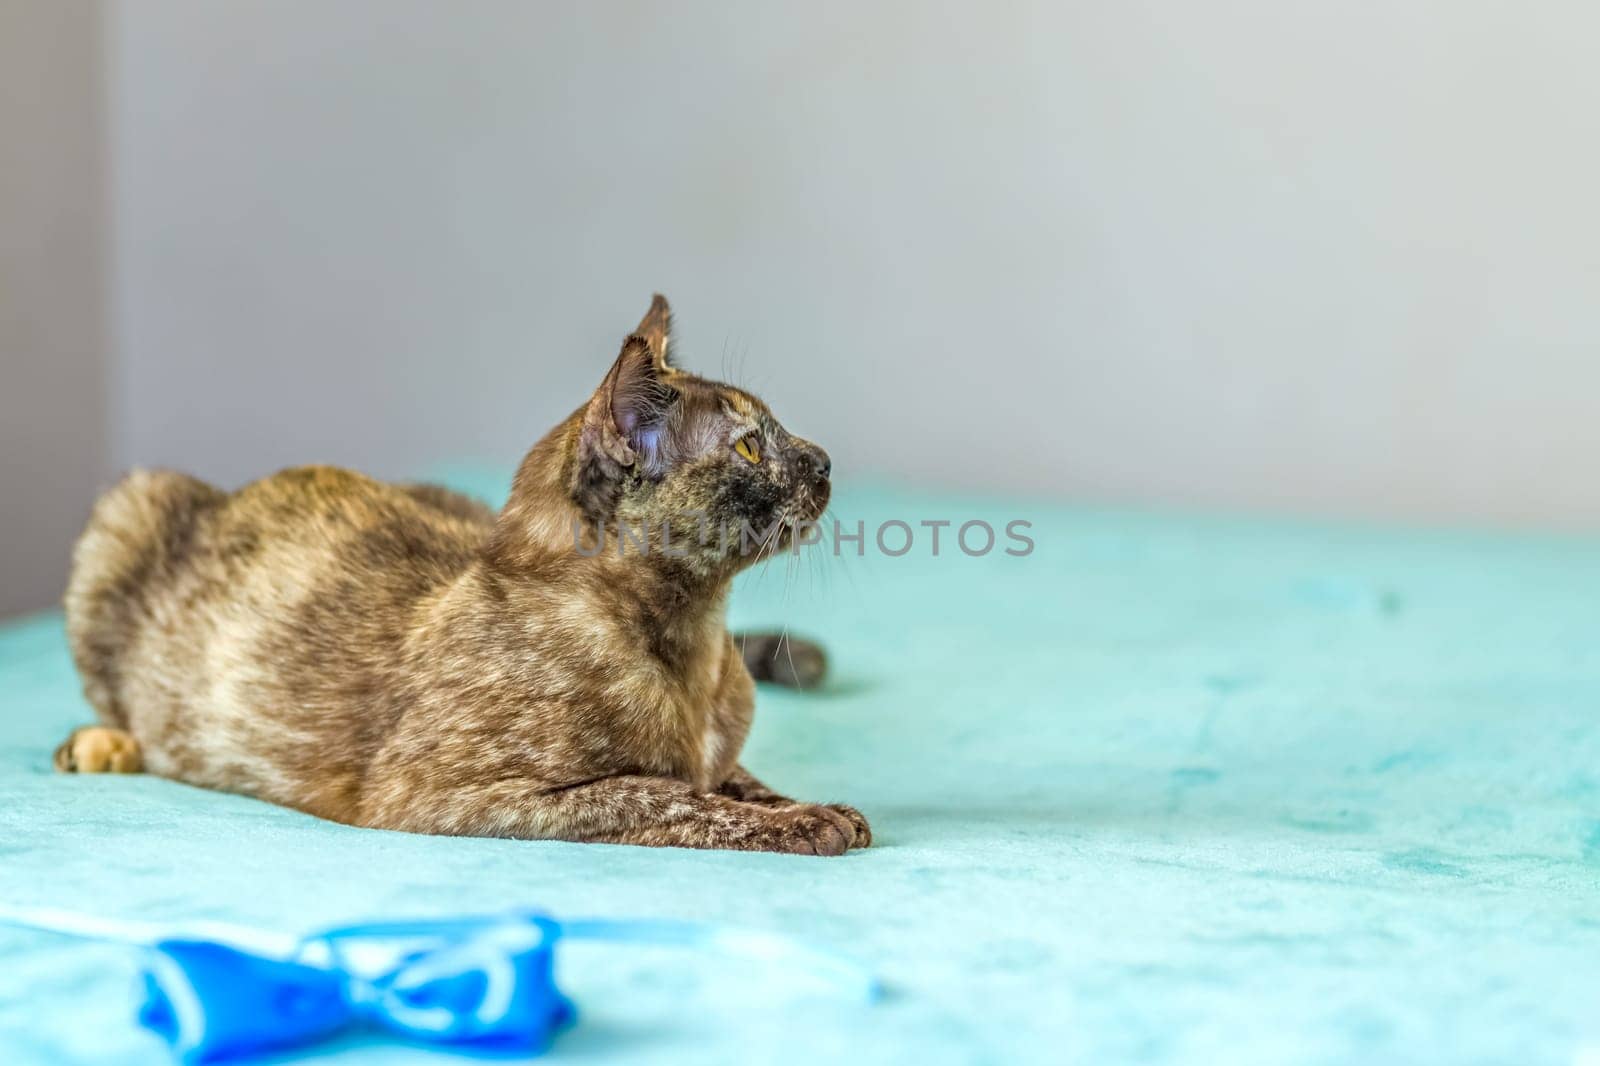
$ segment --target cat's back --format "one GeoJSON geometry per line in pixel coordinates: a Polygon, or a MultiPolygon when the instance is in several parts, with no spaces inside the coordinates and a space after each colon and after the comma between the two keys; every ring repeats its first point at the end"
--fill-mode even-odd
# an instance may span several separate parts
{"type": "Polygon", "coordinates": [[[468,567],[489,527],[486,512],[428,497],[439,490],[401,488],[332,466],[288,469],[229,493],[174,471],[135,471],[100,498],[76,548],[65,602],[69,637],[90,700],[108,723],[126,727],[130,716],[165,715],[177,704],[237,702],[262,676],[283,676],[298,658],[307,672],[335,653],[345,658],[345,671],[386,654],[385,646],[402,638],[412,605],[468,567]]]}

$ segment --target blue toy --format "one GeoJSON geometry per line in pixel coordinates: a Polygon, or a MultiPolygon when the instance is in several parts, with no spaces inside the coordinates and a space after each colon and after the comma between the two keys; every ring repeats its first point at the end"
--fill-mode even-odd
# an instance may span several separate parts
{"type": "Polygon", "coordinates": [[[293,943],[251,930],[202,923],[177,936],[150,925],[112,921],[58,911],[0,906],[0,923],[144,946],[143,1001],[137,1020],[162,1038],[181,1062],[195,1065],[305,1045],[363,1026],[470,1054],[538,1055],[575,1016],[574,1007],[555,985],[553,948],[561,939],[587,939],[716,949],[786,963],[823,980],[853,999],[870,1002],[879,994],[876,980],[851,961],[812,950],[782,937],[689,922],[601,919],[560,922],[531,911],[484,917],[358,924],[323,931],[293,943]]]}

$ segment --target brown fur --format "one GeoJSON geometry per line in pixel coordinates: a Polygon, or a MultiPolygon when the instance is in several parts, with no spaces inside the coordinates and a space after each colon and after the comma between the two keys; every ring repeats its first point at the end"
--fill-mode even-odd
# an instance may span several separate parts
{"type": "MultiPolygon", "coordinates": [[[[826,503],[828,462],[819,448],[789,435],[754,396],[680,372],[667,361],[670,312],[659,296],[594,396],[526,456],[502,513],[435,486],[394,486],[330,466],[290,469],[229,494],[179,473],[135,471],[101,499],[77,547],[66,602],[69,637],[88,697],[108,730],[130,739],[148,771],[201,786],[247,794],[350,824],[421,832],[833,854],[871,840],[865,820],[853,808],[796,803],[768,791],[736,762],[753,714],[753,679],[723,621],[729,581],[750,555],[698,542],[686,510],[707,511],[715,522],[814,519],[826,503]],[[615,536],[619,522],[667,523],[686,554],[602,551],[588,558],[573,549],[573,521],[591,521],[615,536]],[[732,440],[748,432],[765,453],[754,465],[733,452],[732,440]]],[[[79,731],[57,755],[62,768],[102,768],[79,731]]],[[[96,750],[123,743],[96,736],[96,750]]]]}

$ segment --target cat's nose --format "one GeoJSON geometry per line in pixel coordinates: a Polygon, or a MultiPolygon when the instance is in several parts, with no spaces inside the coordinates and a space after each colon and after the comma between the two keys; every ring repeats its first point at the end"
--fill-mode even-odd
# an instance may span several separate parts
{"type": "Polygon", "coordinates": [[[807,442],[800,447],[797,456],[797,461],[802,471],[807,474],[813,474],[824,480],[828,479],[831,474],[831,460],[826,451],[815,445],[807,442]]]}

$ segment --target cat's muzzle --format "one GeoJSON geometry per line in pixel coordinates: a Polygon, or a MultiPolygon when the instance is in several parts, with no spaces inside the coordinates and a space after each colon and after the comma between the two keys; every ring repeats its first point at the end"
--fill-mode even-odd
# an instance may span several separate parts
{"type": "Polygon", "coordinates": [[[798,509],[804,521],[814,521],[821,517],[831,497],[831,460],[826,451],[818,446],[809,442],[801,442],[795,449],[792,459],[797,485],[796,497],[800,505],[798,509]]]}

